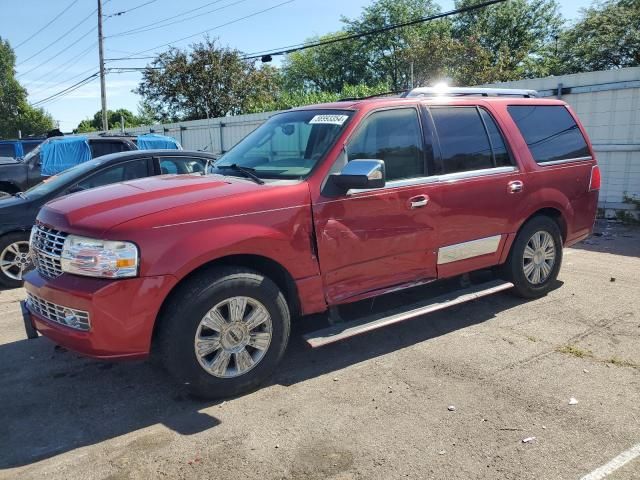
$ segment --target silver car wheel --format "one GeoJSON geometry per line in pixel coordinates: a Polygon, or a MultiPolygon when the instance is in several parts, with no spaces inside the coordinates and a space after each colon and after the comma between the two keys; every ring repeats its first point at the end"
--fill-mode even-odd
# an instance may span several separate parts
{"type": "Polygon", "coordinates": [[[13,280],[21,281],[24,274],[27,270],[31,268],[31,258],[29,254],[29,241],[19,241],[9,244],[0,254],[0,269],[4,275],[13,280]]]}
{"type": "Polygon", "coordinates": [[[545,282],[551,274],[556,260],[556,250],[554,241],[552,235],[546,231],[538,231],[533,234],[527,243],[524,250],[522,265],[525,276],[530,283],[535,285],[539,285],[545,282]]]}
{"type": "Polygon", "coordinates": [[[265,306],[254,298],[241,296],[235,296],[224,300],[213,307],[201,320],[196,331],[194,343],[196,358],[205,371],[216,377],[223,378],[232,378],[240,376],[250,371],[263,359],[270,345],[273,333],[271,316],[265,306]]]}

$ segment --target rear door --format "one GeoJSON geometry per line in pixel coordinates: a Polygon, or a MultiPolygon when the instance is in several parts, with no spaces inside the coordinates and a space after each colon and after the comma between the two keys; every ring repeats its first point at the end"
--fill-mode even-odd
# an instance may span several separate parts
{"type": "Polygon", "coordinates": [[[431,106],[429,111],[434,123],[436,135],[437,157],[441,172],[436,199],[441,208],[441,217],[438,223],[438,277],[442,278],[497,264],[508,233],[512,231],[511,221],[519,203],[524,201],[524,191],[523,174],[518,167],[497,121],[487,108],[475,106],[431,106]]]}
{"type": "Polygon", "coordinates": [[[339,197],[323,198],[313,205],[313,211],[319,256],[327,300],[332,305],[368,296],[381,291],[435,278],[435,250],[436,244],[435,219],[429,197],[431,187],[427,169],[428,159],[433,155],[430,140],[423,137],[420,117],[417,107],[404,107],[375,111],[363,120],[346,144],[347,160],[360,159],[384,159],[388,182],[385,188],[369,190],[353,190],[339,197]]]}

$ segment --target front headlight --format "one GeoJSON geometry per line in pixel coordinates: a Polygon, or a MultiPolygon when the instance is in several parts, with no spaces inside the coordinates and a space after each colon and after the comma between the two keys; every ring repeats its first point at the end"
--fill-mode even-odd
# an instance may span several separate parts
{"type": "Polygon", "coordinates": [[[133,277],[137,275],[138,267],[138,249],[133,243],[120,241],[97,240],[73,235],[69,235],[65,241],[61,257],[61,267],[63,272],[86,276],[106,278],[116,278],[133,277]]]}

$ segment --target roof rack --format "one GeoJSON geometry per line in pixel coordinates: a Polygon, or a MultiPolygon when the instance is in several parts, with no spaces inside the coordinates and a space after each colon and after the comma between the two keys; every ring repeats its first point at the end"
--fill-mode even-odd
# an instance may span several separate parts
{"type": "Polygon", "coordinates": [[[505,96],[530,98],[539,96],[536,90],[522,89],[481,88],[469,87],[449,87],[445,88],[429,87],[418,87],[406,92],[405,97],[424,97],[453,96],[477,96],[494,97],[505,96]]]}

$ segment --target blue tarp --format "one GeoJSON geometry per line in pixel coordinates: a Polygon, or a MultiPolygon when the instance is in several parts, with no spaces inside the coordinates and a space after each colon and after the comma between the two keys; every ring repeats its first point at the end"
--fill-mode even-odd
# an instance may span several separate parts
{"type": "Polygon", "coordinates": [[[41,171],[42,175],[47,176],[55,175],[67,169],[92,159],[92,155],[86,136],[74,136],[76,137],[56,138],[42,144],[40,155],[41,157],[41,171]]]}
{"type": "Polygon", "coordinates": [[[170,149],[181,150],[182,148],[180,144],[172,137],[151,133],[138,136],[137,139],[137,146],[140,150],[161,149],[170,149]]]}

